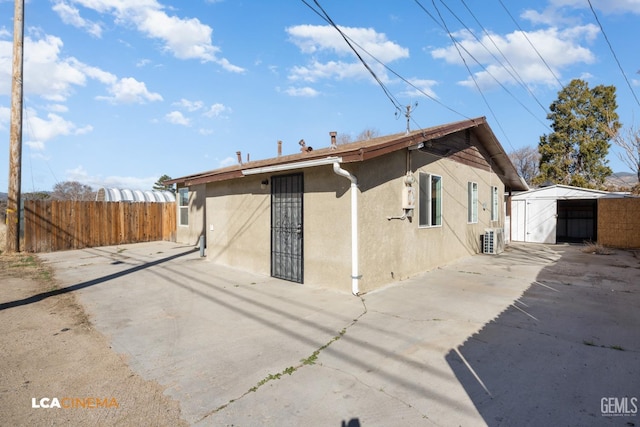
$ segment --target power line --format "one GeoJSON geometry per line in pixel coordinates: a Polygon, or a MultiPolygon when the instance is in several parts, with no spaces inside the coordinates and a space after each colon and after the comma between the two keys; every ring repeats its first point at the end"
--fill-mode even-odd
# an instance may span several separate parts
{"type": "MultiPolygon", "coordinates": [[[[354,48],[349,39],[330,17],[317,0],[313,1],[322,13],[322,15],[329,24],[335,28],[345,41],[349,47],[355,54],[360,61],[373,77],[382,89],[385,94],[394,106],[397,112],[402,110],[400,103],[393,95],[361,56],[358,51],[354,48]]],[[[302,0],[303,3],[315,11],[305,0],[302,0]]]]}
{"type": "MultiPolygon", "coordinates": [[[[457,51],[477,89],[490,112],[496,121],[500,129],[504,135],[512,149],[515,150],[511,142],[490,105],[472,72],[467,63],[459,48],[459,44],[453,36],[448,28],[446,23],[441,14],[434,0],[432,0],[432,4],[441,20],[445,30],[452,41],[457,51]]],[[[420,4],[418,0],[415,1],[420,4]]],[[[471,55],[472,59],[474,57],[471,55]]]]}
{"type": "MultiPolygon", "coordinates": [[[[521,87],[523,87],[537,103],[547,115],[548,109],[542,105],[542,104],[524,81],[524,80],[520,75],[517,70],[505,55],[494,40],[490,33],[486,29],[480,22],[473,12],[468,6],[465,0],[461,0],[462,3],[467,10],[471,15],[475,21],[479,26],[495,48],[500,54],[503,59],[510,66],[507,68],[502,64],[504,68],[514,79],[520,83],[521,87]],[[512,75],[509,69],[510,68],[513,72],[517,78],[512,75]]],[[[485,47],[489,53],[493,54],[489,49],[485,47]]],[[[500,61],[494,56],[494,57],[500,64],[500,61]]],[[[483,43],[478,40],[483,45],[484,47],[483,43]]]]}
{"type": "Polygon", "coordinates": [[[622,67],[605,31],[592,5],[591,0],[587,0],[590,8],[594,16],[594,17],[600,28],[611,52],[630,90],[637,104],[640,106],[640,102],[637,97],[635,92],[627,77],[627,76],[622,67]]]}
{"type": "MultiPolygon", "coordinates": [[[[471,119],[464,114],[445,104],[418,87],[381,61],[345,33],[338,30],[344,38],[348,39],[349,42],[357,47],[362,51],[392,74],[423,95],[436,103],[454,113],[457,114],[466,119],[471,119]]],[[[329,18],[316,10],[304,0],[301,1],[327,23],[332,24],[329,18]]],[[[419,128],[421,126],[412,118],[412,120],[419,128]]],[[[395,102],[391,101],[397,109],[398,108],[395,102]]],[[[382,89],[386,91],[384,84],[382,89]]],[[[398,115],[398,111],[396,111],[396,115],[398,115]]]]}
{"type": "Polygon", "coordinates": [[[523,30],[515,19],[504,4],[502,0],[498,0],[501,5],[511,19],[530,45],[547,68],[556,80],[560,86],[560,87],[564,89],[564,86],[555,73],[541,54],[535,46],[531,41],[527,35],[527,33],[523,30]]]}
{"type": "MultiPolygon", "coordinates": [[[[461,43],[458,41],[448,29],[435,3],[433,5],[436,9],[441,19],[442,23],[437,20],[420,2],[419,0],[414,0],[428,16],[429,15],[448,35],[456,48],[476,86],[480,90],[477,81],[460,52],[460,48],[483,69],[492,79],[526,111],[542,125],[546,128],[549,127],[543,122],[522,102],[496,77],[461,43]]],[[[458,20],[476,39],[485,49],[491,53],[486,47],[460,19],[455,13],[445,5],[447,8],[458,20]]],[[[506,69],[497,58],[495,59],[506,69]]],[[[545,113],[547,112],[545,108],[545,113]]]]}

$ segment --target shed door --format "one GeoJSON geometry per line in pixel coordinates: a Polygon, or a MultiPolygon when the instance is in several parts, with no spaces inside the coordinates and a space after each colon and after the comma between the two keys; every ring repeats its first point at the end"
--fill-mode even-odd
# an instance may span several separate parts
{"type": "Polygon", "coordinates": [[[511,239],[514,241],[525,242],[526,229],[525,222],[526,222],[525,213],[526,205],[526,201],[522,200],[512,200],[511,211],[511,239]]]}
{"type": "Polygon", "coordinates": [[[549,200],[545,199],[541,200],[533,199],[526,202],[526,210],[525,214],[526,218],[525,242],[530,242],[556,244],[556,239],[557,209],[555,200],[549,200]]]}
{"type": "Polygon", "coordinates": [[[294,174],[296,175],[276,176],[271,178],[271,276],[303,284],[303,174],[294,174]]]}

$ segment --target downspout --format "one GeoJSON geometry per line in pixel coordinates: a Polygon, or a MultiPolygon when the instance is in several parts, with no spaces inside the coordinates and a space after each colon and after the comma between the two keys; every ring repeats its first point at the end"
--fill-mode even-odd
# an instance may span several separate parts
{"type": "Polygon", "coordinates": [[[350,191],[351,193],[351,242],[352,264],[352,272],[351,276],[352,280],[352,294],[358,297],[359,293],[359,278],[360,280],[358,260],[359,256],[358,245],[358,208],[357,185],[357,178],[347,171],[341,168],[339,162],[333,162],[333,169],[336,174],[345,177],[351,181],[350,191]]]}

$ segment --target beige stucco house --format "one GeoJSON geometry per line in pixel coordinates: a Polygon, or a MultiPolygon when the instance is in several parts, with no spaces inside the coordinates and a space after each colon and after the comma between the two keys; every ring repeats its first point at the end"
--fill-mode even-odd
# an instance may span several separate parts
{"type": "Polygon", "coordinates": [[[206,240],[206,256],[212,261],[295,282],[340,289],[360,294],[481,251],[481,242],[487,228],[502,229],[505,223],[504,192],[528,190],[526,186],[484,118],[477,118],[419,130],[336,146],[334,133],[328,138],[326,147],[312,150],[301,143],[301,153],[249,162],[167,181],[178,185],[178,243],[197,244],[202,234],[206,240]]]}

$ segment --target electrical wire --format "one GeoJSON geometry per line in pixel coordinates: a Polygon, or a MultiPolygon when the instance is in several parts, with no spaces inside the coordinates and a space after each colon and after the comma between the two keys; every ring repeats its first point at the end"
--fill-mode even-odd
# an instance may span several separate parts
{"type": "MultiPolygon", "coordinates": [[[[458,43],[464,50],[489,76],[523,108],[545,128],[549,128],[550,127],[541,120],[521,101],[486,67],[477,60],[473,54],[460,43],[458,43]]],[[[509,74],[515,81],[518,81],[510,71],[500,61],[484,44],[475,34],[456,14],[443,0],[440,1],[458,21],[476,40],[509,74]]],[[[538,102],[545,114],[549,112],[538,102]]],[[[526,85],[522,84],[527,90],[526,85]]]]}
{"type": "MultiPolygon", "coordinates": [[[[502,51],[491,35],[481,23],[471,9],[470,9],[465,0],[461,0],[461,2],[490,41],[494,47],[500,54],[503,59],[509,66],[509,67],[504,66],[498,59],[494,57],[504,68],[529,94],[547,115],[549,113],[548,108],[544,107],[542,104],[520,75],[517,70],[502,51]],[[510,68],[513,73],[513,75],[509,70],[510,68]]],[[[485,47],[486,50],[493,55],[489,49],[485,47]]],[[[478,41],[484,46],[482,42],[478,41]]]]}
{"type": "MultiPolygon", "coordinates": [[[[319,3],[318,0],[314,0],[314,2],[319,9],[327,22],[340,34],[351,50],[352,50],[359,60],[380,86],[387,97],[389,99],[396,109],[396,113],[402,110],[401,105],[399,102],[388,89],[385,85],[362,57],[358,51],[354,48],[349,39],[339,27],[335,23],[319,3]]],[[[312,7],[304,0],[302,0],[305,5],[312,7]]]]}
{"type": "Polygon", "coordinates": [[[631,84],[630,83],[628,78],[617,56],[601,23],[591,2],[591,0],[587,0],[587,1],[596,21],[598,24],[602,33],[615,60],[634,98],[637,104],[640,106],[640,102],[631,84]]]}
{"type": "MultiPolygon", "coordinates": [[[[472,54],[463,44],[458,41],[448,29],[435,3],[432,4],[436,9],[441,20],[440,22],[421,4],[419,0],[415,0],[415,1],[425,13],[431,17],[449,36],[463,61],[465,66],[479,91],[479,85],[459,49],[461,49],[472,59],[510,96],[526,111],[544,127],[549,130],[548,124],[546,124],[537,116],[521,101],[472,54]]],[[[447,8],[476,39],[487,51],[489,51],[486,47],[460,19],[455,13],[445,5],[447,8]]]]}
{"type": "MultiPolygon", "coordinates": [[[[468,116],[445,104],[436,98],[430,95],[420,88],[415,85],[384,63],[347,35],[342,32],[341,35],[346,38],[354,45],[387,70],[406,84],[434,102],[446,109],[466,119],[471,119],[468,116]]],[[[316,10],[308,3],[304,0],[301,1],[327,23],[331,24],[331,21],[325,16],[316,10]]],[[[420,128],[420,126],[412,119],[413,122],[420,128]]],[[[393,106],[397,108],[396,102],[393,106]]],[[[396,115],[398,116],[398,111],[396,111],[396,115]]]]}
{"type": "Polygon", "coordinates": [[[511,19],[533,49],[546,67],[550,72],[563,90],[565,87],[559,79],[555,73],[541,54],[535,46],[531,41],[527,35],[527,33],[523,30],[507,8],[504,4],[502,0],[498,0],[501,5],[511,19]]]}
{"type": "MultiPolygon", "coordinates": [[[[447,25],[434,0],[432,0],[432,4],[438,15],[442,23],[444,29],[452,41],[455,48],[469,74],[470,77],[473,81],[475,86],[489,111],[496,121],[498,126],[504,135],[512,149],[515,151],[514,147],[492,108],[478,83],[476,78],[468,65],[466,60],[460,49],[460,45],[452,34],[447,25]]],[[[415,0],[418,5],[433,18],[433,15],[430,14],[418,0],[415,0]]],[[[469,52],[465,50],[471,58],[476,59],[469,52]]]]}
{"type": "MultiPolygon", "coordinates": [[[[27,101],[23,99],[23,110],[25,118],[23,121],[23,125],[26,130],[27,135],[34,139],[35,133],[33,130],[32,121],[30,118],[29,111],[27,107],[27,101]]],[[[29,154],[29,163],[31,178],[32,192],[36,192],[33,170],[33,162],[32,160],[33,156],[30,151],[31,147],[26,143],[29,154]]],[[[43,159],[56,184],[60,183],[52,169],[50,164],[47,158],[43,156],[43,159]]]]}

